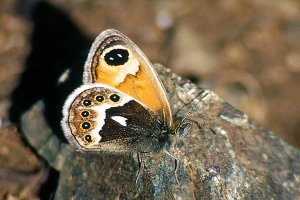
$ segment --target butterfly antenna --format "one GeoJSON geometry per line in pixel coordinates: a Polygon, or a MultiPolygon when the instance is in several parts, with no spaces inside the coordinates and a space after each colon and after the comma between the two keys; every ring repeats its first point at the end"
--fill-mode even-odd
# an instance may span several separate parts
{"type": "MultiPolygon", "coordinates": [[[[188,112],[184,117],[181,122],[182,125],[184,122],[191,114],[201,101],[203,99],[209,94],[207,93],[205,93],[196,104],[193,105],[188,112]]],[[[201,95],[206,91],[202,90],[195,98],[199,97],[201,95]]],[[[188,103],[192,103],[190,102],[194,100],[194,99],[192,100],[188,103]]]]}
{"type": "Polygon", "coordinates": [[[209,130],[214,134],[216,134],[216,131],[213,129],[202,124],[201,124],[198,122],[194,120],[188,119],[189,122],[183,123],[182,124],[184,125],[188,123],[193,123],[197,125],[199,129],[200,129],[204,128],[209,130]]]}
{"type": "MultiPolygon", "coordinates": [[[[200,129],[204,128],[209,130],[214,134],[216,134],[216,132],[211,128],[199,123],[199,122],[189,119],[187,120],[190,122],[185,122],[187,119],[191,114],[197,106],[201,101],[203,99],[209,94],[207,93],[206,93],[200,98],[199,102],[193,105],[192,108],[190,108],[188,112],[184,117],[181,122],[178,128],[178,129],[190,123],[191,122],[197,125],[199,129],[200,129]]],[[[196,98],[203,94],[205,92],[204,90],[199,93],[201,94],[198,94],[196,98]]],[[[194,97],[193,101],[195,99],[194,97]]],[[[191,102],[192,101],[188,102],[191,103],[191,102]]]]}
{"type": "Polygon", "coordinates": [[[189,101],[190,102],[184,103],[184,104],[180,109],[179,108],[175,114],[174,114],[176,118],[177,115],[183,108],[184,107],[190,104],[196,99],[200,96],[206,91],[204,90],[202,90],[196,97],[189,101]]]}

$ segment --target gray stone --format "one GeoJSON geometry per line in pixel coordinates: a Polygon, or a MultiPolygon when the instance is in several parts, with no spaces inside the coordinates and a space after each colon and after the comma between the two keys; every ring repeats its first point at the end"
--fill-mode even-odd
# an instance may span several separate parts
{"type": "Polygon", "coordinates": [[[21,121],[21,128],[26,138],[36,151],[56,169],[60,172],[59,184],[54,199],[186,199],[300,199],[300,152],[286,143],[273,133],[259,126],[245,114],[237,110],[210,91],[205,91],[209,94],[199,102],[199,98],[194,98],[203,90],[186,80],[182,79],[158,64],[156,68],[162,80],[169,95],[170,102],[174,113],[178,112],[177,119],[183,118],[191,107],[196,107],[188,118],[215,130],[215,134],[207,128],[200,129],[196,126],[191,126],[181,137],[177,137],[173,146],[168,150],[169,156],[166,152],[156,153],[146,153],[142,155],[141,169],[136,153],[113,154],[105,152],[91,153],[75,151],[71,146],[59,140],[48,126],[43,114],[43,101],[39,102],[23,115],[21,121]],[[178,159],[178,167],[174,160],[178,159]]]}

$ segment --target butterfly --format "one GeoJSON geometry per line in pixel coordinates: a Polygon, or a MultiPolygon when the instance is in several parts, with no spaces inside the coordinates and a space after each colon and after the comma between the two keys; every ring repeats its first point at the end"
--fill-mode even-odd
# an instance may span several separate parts
{"type": "Polygon", "coordinates": [[[158,152],[171,143],[176,131],[168,98],[166,91],[156,72],[151,63],[139,48],[127,37],[118,31],[111,28],[100,33],[92,44],[87,60],[84,67],[83,84],[69,95],[63,107],[63,117],[61,124],[64,133],[69,142],[80,150],[87,151],[98,151],[121,152],[131,151],[136,152],[147,152],[154,151],[158,152]]]}

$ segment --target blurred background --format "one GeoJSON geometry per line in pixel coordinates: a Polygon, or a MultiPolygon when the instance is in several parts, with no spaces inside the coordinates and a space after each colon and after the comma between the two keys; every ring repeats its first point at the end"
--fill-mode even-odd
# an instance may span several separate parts
{"type": "MultiPolygon", "coordinates": [[[[117,29],[131,38],[143,51],[153,63],[158,62],[171,69],[179,75],[188,78],[202,87],[213,91],[226,101],[247,114],[264,127],[276,133],[293,146],[300,148],[300,108],[299,104],[300,96],[299,88],[300,84],[300,0],[246,0],[242,1],[234,0],[130,0],[51,0],[47,1],[29,0],[1,0],[0,7],[0,121],[2,126],[0,130],[0,180],[5,179],[7,185],[10,174],[18,174],[21,179],[13,178],[8,190],[6,184],[0,181],[0,196],[14,195],[15,197],[38,198],[40,189],[39,185],[49,179],[49,171],[36,175],[41,166],[26,145],[18,137],[18,132],[9,115],[9,111],[11,104],[11,95],[19,85],[21,77],[28,62],[28,56],[32,54],[33,44],[33,32],[36,31],[37,24],[46,26],[51,32],[43,32],[45,37],[52,33],[59,34],[67,28],[63,26],[56,26],[66,20],[74,26],[60,42],[38,40],[47,47],[48,42],[61,53],[72,57],[72,52],[62,49],[61,45],[63,41],[73,37],[73,29],[79,32],[80,37],[74,37],[71,44],[84,43],[81,54],[84,59],[91,41],[103,30],[109,28],[117,29]],[[28,174],[38,180],[29,188],[18,184],[29,182],[28,174]],[[43,10],[37,13],[36,8],[43,1],[43,10]],[[24,169],[24,163],[28,163],[28,169],[24,169]],[[51,18],[52,22],[45,20],[51,18]]],[[[26,100],[26,93],[19,97],[19,104],[26,100]]],[[[52,76],[40,70],[39,77],[52,76]]],[[[70,67],[73,63],[65,63],[63,67],[70,67]]],[[[52,52],[54,60],[56,54],[52,52]]],[[[78,58],[74,54],[74,60],[78,58]]]]}

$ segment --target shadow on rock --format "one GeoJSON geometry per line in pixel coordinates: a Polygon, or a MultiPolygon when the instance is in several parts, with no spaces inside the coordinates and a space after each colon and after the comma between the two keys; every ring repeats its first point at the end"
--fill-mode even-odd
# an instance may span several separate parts
{"type": "MultiPolygon", "coordinates": [[[[45,110],[45,114],[51,128],[63,141],[64,139],[60,126],[60,121],[62,117],[62,106],[68,94],[81,84],[84,62],[88,53],[91,42],[74,24],[65,13],[44,1],[31,5],[24,3],[22,12],[29,12],[33,23],[33,31],[31,41],[31,51],[24,65],[25,68],[20,80],[19,84],[12,94],[12,105],[10,109],[10,117],[11,121],[18,123],[23,112],[27,111],[33,104],[40,100],[44,100],[46,106],[45,110]]],[[[37,1],[31,1],[32,4],[37,1]]]]}

